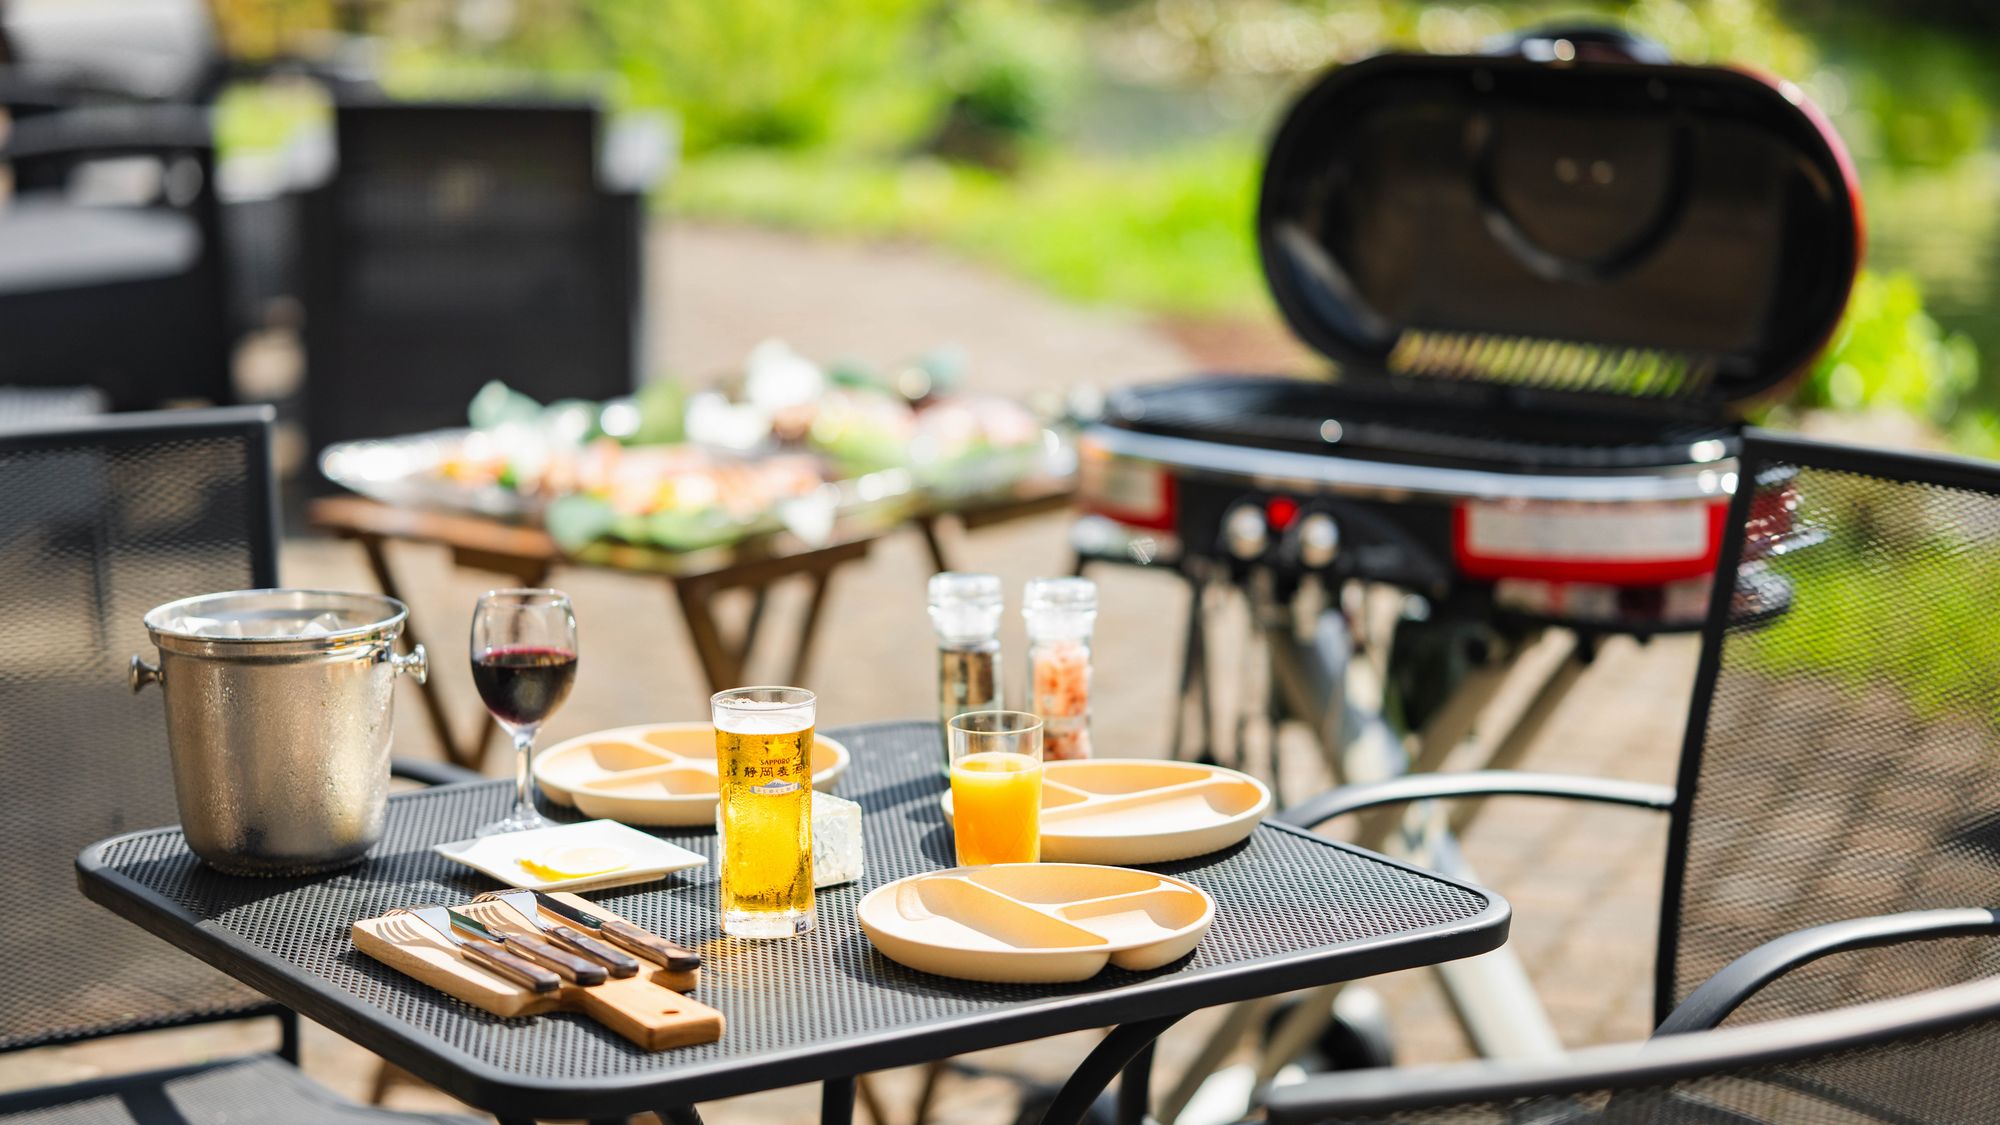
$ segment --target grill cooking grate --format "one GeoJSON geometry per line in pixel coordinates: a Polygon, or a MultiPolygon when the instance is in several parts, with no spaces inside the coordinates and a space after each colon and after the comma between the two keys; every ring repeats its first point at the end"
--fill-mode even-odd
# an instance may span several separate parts
{"type": "Polygon", "coordinates": [[[1709,387],[1717,370],[1713,356],[1645,348],[1618,348],[1528,336],[1412,330],[1402,333],[1388,359],[1388,370],[1396,375],[1469,380],[1574,392],[1612,393],[1635,397],[1686,398],[1699,395],[1709,387]]]}

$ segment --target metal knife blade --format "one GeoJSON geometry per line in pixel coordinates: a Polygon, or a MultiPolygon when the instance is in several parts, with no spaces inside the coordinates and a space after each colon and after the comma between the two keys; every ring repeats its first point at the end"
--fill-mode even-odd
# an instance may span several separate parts
{"type": "Polygon", "coordinates": [[[635,977],[640,968],[639,962],[624,951],[558,922],[544,921],[540,913],[534,892],[527,890],[507,890],[483,893],[474,901],[498,901],[510,908],[527,923],[556,943],[603,964],[613,978],[635,977]]]}
{"type": "Polygon", "coordinates": [[[702,958],[694,951],[656,936],[638,926],[624,920],[603,917],[538,891],[533,892],[538,905],[551,913],[598,933],[608,940],[630,952],[646,958],[673,972],[687,972],[700,968],[702,958]]]}
{"type": "Polygon", "coordinates": [[[479,964],[511,982],[522,985],[537,993],[553,992],[561,986],[561,978],[549,970],[496,947],[467,940],[454,932],[449,909],[441,906],[415,906],[399,908],[399,912],[416,918],[450,943],[464,958],[479,964]]]}
{"type": "Polygon", "coordinates": [[[576,955],[537,938],[519,934],[507,934],[492,929],[474,918],[455,910],[446,910],[452,925],[474,936],[501,946],[511,952],[518,953],[554,971],[562,978],[584,986],[602,984],[607,977],[606,968],[596,962],[576,955]]]}

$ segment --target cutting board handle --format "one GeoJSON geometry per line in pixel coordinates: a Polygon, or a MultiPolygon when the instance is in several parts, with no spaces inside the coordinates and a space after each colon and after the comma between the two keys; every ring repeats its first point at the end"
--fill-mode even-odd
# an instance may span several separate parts
{"type": "Polygon", "coordinates": [[[724,1031],[722,1013],[652,981],[650,972],[638,976],[611,980],[589,987],[569,986],[564,989],[572,1003],[567,1004],[647,1050],[716,1041],[724,1031]]]}

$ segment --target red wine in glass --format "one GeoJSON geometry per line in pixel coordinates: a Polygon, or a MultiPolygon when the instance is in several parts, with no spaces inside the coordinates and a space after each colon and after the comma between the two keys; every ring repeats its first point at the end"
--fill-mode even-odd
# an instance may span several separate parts
{"type": "Polygon", "coordinates": [[[538,726],[564,702],[573,684],[578,662],[574,651],[550,646],[526,645],[502,645],[484,650],[472,660],[473,679],[488,710],[502,723],[515,727],[538,726]]]}
{"type": "Polygon", "coordinates": [[[478,829],[479,836],[552,826],[535,808],[531,766],[535,739],[542,723],[565,701],[573,684],[578,666],[576,621],[569,599],[559,591],[547,589],[492,590],[481,596],[474,612],[469,651],[475,684],[488,710],[510,735],[515,747],[515,801],[511,813],[478,829]]]}

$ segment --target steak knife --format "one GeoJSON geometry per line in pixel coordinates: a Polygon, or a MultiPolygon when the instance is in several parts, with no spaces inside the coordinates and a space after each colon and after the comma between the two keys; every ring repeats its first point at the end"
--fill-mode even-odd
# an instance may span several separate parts
{"type": "Polygon", "coordinates": [[[391,913],[409,914],[434,931],[459,951],[462,957],[483,967],[511,982],[528,988],[535,993],[553,992],[560,988],[562,981],[558,975],[541,966],[506,951],[500,947],[466,939],[454,931],[448,908],[440,906],[414,906],[399,908],[391,913]]]}
{"type": "Polygon", "coordinates": [[[614,944],[660,965],[671,972],[689,972],[700,968],[701,956],[693,951],[659,937],[628,921],[600,916],[541,892],[533,892],[537,904],[543,909],[589,931],[595,932],[614,944]]]}
{"type": "Polygon", "coordinates": [[[546,937],[576,953],[602,963],[613,978],[634,977],[640,970],[639,962],[623,950],[557,922],[543,920],[533,891],[525,890],[507,890],[480,894],[474,902],[496,901],[504,904],[546,937]]]}
{"type": "Polygon", "coordinates": [[[517,953],[552,970],[565,980],[584,986],[602,984],[607,978],[606,968],[596,962],[576,955],[540,938],[519,934],[507,934],[491,929],[476,919],[458,911],[448,909],[447,913],[452,926],[473,936],[502,947],[510,953],[517,953]]]}

